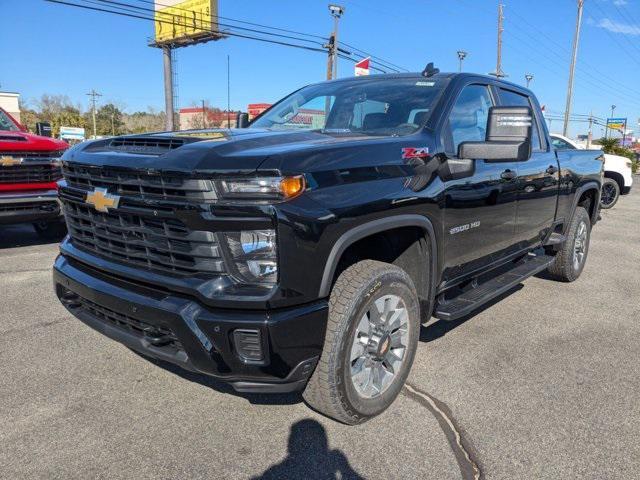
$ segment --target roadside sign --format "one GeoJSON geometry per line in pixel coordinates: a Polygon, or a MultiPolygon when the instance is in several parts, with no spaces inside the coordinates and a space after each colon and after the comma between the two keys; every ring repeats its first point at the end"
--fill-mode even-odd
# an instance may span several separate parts
{"type": "Polygon", "coordinates": [[[370,57],[368,57],[355,64],[355,76],[365,76],[369,75],[370,71],[370,57]]]}
{"type": "Polygon", "coordinates": [[[626,128],[627,122],[627,118],[608,118],[607,121],[607,127],[610,129],[618,130],[622,130],[626,128]]]}
{"type": "Polygon", "coordinates": [[[85,141],[85,129],[80,127],[68,127],[60,126],[60,138],[64,140],[76,140],[85,141]]]}
{"type": "Polygon", "coordinates": [[[218,0],[156,0],[154,20],[155,26],[155,44],[171,44],[198,39],[210,36],[219,37],[218,30],[218,0]]]}

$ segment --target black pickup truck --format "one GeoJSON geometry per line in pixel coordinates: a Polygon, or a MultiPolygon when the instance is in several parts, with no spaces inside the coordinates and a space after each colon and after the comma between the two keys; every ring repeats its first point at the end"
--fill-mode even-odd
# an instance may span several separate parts
{"type": "Polygon", "coordinates": [[[246,128],[126,136],[80,144],[64,154],[60,193],[69,233],[54,266],[55,293],[70,312],[92,328],[142,354],[227,381],[240,392],[284,392],[300,390],[310,406],[346,424],[359,423],[382,412],[397,397],[412,366],[421,324],[433,318],[454,321],[544,269],[559,280],[576,281],[585,266],[592,226],[597,220],[604,165],[598,151],[555,152],[537,101],[529,90],[497,79],[471,74],[442,74],[430,68],[421,73],[343,79],[304,87],[277,103],[246,128]]]}

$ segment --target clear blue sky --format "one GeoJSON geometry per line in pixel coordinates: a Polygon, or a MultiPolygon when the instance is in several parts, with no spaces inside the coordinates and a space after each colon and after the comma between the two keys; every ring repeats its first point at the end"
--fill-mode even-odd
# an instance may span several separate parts
{"type": "MultiPolygon", "coordinates": [[[[0,89],[20,92],[27,103],[45,93],[68,95],[75,102],[87,106],[86,92],[93,88],[102,93],[101,102],[114,101],[130,112],[150,106],[163,109],[162,62],[161,51],[147,46],[147,38],[153,34],[153,23],[48,3],[41,0],[0,0],[0,16],[3,20],[0,35],[0,89]]],[[[457,69],[457,49],[470,52],[464,66],[467,71],[486,73],[495,70],[497,0],[407,0],[403,1],[343,0],[346,11],[340,25],[340,39],[406,68],[418,71],[429,61],[448,71],[457,69]]],[[[226,55],[231,56],[231,107],[245,110],[249,102],[272,102],[302,85],[325,78],[326,55],[241,39],[232,38],[178,50],[179,98],[183,107],[205,98],[215,106],[226,107],[226,55]]],[[[634,129],[640,116],[640,0],[586,0],[573,112],[608,117],[611,104],[617,104],[616,116],[627,116],[634,129]]],[[[536,75],[531,87],[550,112],[564,112],[572,36],[576,14],[576,0],[505,0],[504,69],[511,81],[523,83],[527,71],[536,75]]],[[[224,16],[327,36],[332,25],[325,0],[220,0],[220,14],[224,16]]],[[[339,76],[353,74],[353,63],[340,61],[339,76]]],[[[574,125],[574,133],[586,131],[586,126],[574,125]]],[[[553,121],[552,130],[560,130],[560,121],[553,121]]],[[[135,4],[138,0],[120,0],[135,4]]]]}

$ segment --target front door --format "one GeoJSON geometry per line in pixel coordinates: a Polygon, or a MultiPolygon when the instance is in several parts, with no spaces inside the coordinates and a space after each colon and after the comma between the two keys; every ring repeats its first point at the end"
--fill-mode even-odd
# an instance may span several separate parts
{"type": "Polygon", "coordinates": [[[537,114],[538,108],[529,97],[524,94],[502,88],[498,88],[501,106],[524,106],[532,108],[533,116],[532,156],[529,160],[518,163],[518,200],[516,230],[516,238],[524,247],[536,244],[545,236],[555,219],[559,185],[559,174],[558,163],[555,151],[546,141],[544,136],[539,132],[544,132],[540,119],[537,114]]]}
{"type": "MultiPolygon", "coordinates": [[[[445,280],[451,280],[485,266],[495,260],[497,254],[512,247],[514,243],[517,194],[517,162],[489,162],[482,159],[475,159],[475,171],[472,177],[446,182],[444,196],[445,280]]],[[[489,109],[495,103],[488,85],[473,84],[463,88],[449,114],[447,123],[444,128],[444,145],[450,155],[455,155],[460,143],[468,141],[485,141],[489,109]]]]}

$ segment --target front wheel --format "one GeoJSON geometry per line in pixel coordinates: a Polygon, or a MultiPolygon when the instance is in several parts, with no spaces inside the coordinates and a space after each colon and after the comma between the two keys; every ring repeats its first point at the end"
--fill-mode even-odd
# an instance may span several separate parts
{"type": "Polygon", "coordinates": [[[602,209],[609,209],[613,207],[617,202],[620,196],[620,187],[616,181],[610,178],[605,178],[602,187],[601,200],[600,205],[602,209]]]}
{"type": "Polygon", "coordinates": [[[329,305],[329,315],[323,352],[319,362],[303,394],[304,399],[314,409],[341,422],[351,425],[361,423],[381,413],[390,406],[402,389],[411,368],[417,346],[420,328],[419,302],[414,284],[406,272],[396,266],[376,261],[366,260],[351,266],[341,274],[332,290],[329,305]]]}

